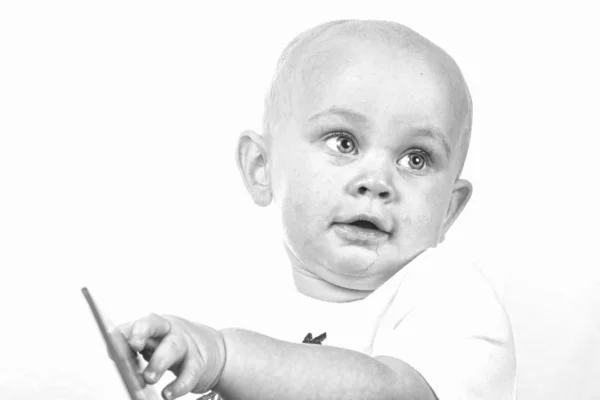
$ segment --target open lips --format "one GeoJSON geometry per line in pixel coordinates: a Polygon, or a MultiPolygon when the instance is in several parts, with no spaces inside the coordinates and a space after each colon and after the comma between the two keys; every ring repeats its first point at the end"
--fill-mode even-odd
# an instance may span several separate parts
{"type": "Polygon", "coordinates": [[[349,224],[360,228],[374,230],[382,230],[375,224],[369,221],[363,220],[360,220],[349,223],[349,224]]]}
{"type": "Polygon", "coordinates": [[[385,233],[389,234],[391,230],[391,226],[383,220],[377,217],[369,215],[362,214],[349,218],[345,218],[335,223],[340,224],[347,225],[363,229],[369,231],[376,231],[385,233]]]}

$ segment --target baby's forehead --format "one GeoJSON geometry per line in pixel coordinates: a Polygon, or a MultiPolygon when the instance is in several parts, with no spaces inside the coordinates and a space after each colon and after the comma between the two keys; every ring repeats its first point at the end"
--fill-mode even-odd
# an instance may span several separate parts
{"type": "Polygon", "coordinates": [[[338,40],[324,42],[316,49],[311,49],[306,53],[295,79],[291,82],[290,91],[295,94],[292,99],[292,113],[295,119],[300,118],[307,113],[320,112],[319,108],[337,107],[358,108],[367,116],[380,113],[382,106],[394,109],[399,113],[389,113],[390,117],[396,117],[402,119],[412,115],[415,119],[430,117],[435,119],[452,120],[459,124],[463,121],[468,107],[467,94],[459,74],[453,73],[452,67],[443,55],[429,54],[427,50],[390,46],[385,42],[372,43],[368,40],[342,37],[338,40]]]}

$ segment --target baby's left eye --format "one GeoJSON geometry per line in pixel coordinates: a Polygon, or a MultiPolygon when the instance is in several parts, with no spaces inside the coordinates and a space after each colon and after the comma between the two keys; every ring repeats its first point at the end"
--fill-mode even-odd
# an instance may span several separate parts
{"type": "Polygon", "coordinates": [[[414,170],[422,170],[429,162],[429,158],[427,154],[421,151],[412,151],[400,159],[398,163],[402,166],[414,170]]]}

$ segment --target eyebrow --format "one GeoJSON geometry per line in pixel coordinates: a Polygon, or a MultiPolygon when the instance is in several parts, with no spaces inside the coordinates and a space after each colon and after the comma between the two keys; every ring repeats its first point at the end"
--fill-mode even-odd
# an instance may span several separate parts
{"type": "Polygon", "coordinates": [[[446,136],[442,132],[441,130],[434,126],[427,126],[423,127],[420,127],[415,130],[414,136],[419,136],[428,137],[435,140],[441,144],[447,157],[449,158],[452,152],[451,147],[446,136]]]}
{"type": "Polygon", "coordinates": [[[357,122],[364,123],[368,122],[368,119],[365,115],[349,109],[341,107],[331,107],[324,111],[313,114],[309,119],[309,122],[319,118],[330,115],[336,115],[344,117],[353,120],[357,122]]]}

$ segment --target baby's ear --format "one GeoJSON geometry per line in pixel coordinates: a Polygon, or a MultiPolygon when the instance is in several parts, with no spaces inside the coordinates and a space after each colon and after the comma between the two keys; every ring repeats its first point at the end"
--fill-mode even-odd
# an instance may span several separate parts
{"type": "Polygon", "coordinates": [[[445,235],[461,213],[470,199],[473,190],[472,185],[469,181],[463,179],[459,179],[455,182],[450,202],[444,221],[442,228],[442,233],[439,242],[441,243],[445,239],[445,235]]]}
{"type": "Polygon", "coordinates": [[[267,169],[268,153],[263,138],[254,131],[243,131],[239,138],[236,153],[236,159],[238,167],[244,181],[246,188],[256,204],[264,207],[269,205],[272,200],[271,186],[267,169]]]}

